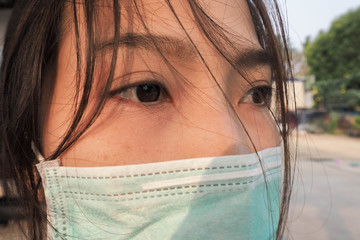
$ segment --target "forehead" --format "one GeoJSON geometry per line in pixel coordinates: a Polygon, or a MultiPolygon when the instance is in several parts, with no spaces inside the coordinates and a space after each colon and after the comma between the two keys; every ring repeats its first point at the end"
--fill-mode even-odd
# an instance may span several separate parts
{"type": "MultiPolygon", "coordinates": [[[[249,8],[245,0],[205,0],[193,1],[179,0],[175,1],[157,0],[126,0],[124,1],[119,1],[120,17],[120,33],[150,33],[156,35],[164,35],[184,39],[189,38],[194,39],[195,44],[204,40],[204,36],[202,28],[211,35],[215,34],[214,30],[219,30],[229,38],[242,45],[254,47],[259,45],[252,20],[250,14],[249,8]]],[[[113,10],[113,4],[108,1],[106,5],[102,0],[102,4],[97,6],[96,14],[97,36],[102,39],[106,39],[113,36],[115,24],[113,10]]],[[[80,19],[84,17],[80,16],[80,19]]]]}

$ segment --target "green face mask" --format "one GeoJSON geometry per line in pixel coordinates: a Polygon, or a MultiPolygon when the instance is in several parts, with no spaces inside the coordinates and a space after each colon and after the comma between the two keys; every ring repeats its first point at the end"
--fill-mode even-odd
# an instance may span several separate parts
{"type": "Polygon", "coordinates": [[[61,167],[58,160],[42,162],[36,166],[41,176],[45,192],[49,225],[47,234],[50,239],[199,239],[271,239],[275,237],[279,213],[281,166],[282,152],[280,147],[263,150],[255,154],[189,159],[146,164],[109,167],[61,167]]]}

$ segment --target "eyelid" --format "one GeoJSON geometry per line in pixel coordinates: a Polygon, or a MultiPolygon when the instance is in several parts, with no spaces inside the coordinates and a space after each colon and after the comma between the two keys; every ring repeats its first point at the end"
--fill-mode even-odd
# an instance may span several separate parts
{"type": "MultiPolygon", "coordinates": [[[[116,86],[119,85],[123,85],[124,87],[133,85],[137,85],[149,83],[153,82],[154,83],[159,83],[165,86],[167,82],[164,80],[165,78],[155,72],[148,70],[143,70],[141,71],[131,71],[116,77],[113,80],[112,85],[116,86]]],[[[120,87],[112,87],[115,88],[122,88],[120,87]]]]}
{"type": "Polygon", "coordinates": [[[144,70],[140,71],[134,71],[126,73],[116,77],[113,81],[112,84],[111,89],[109,92],[109,97],[114,96],[117,92],[121,91],[144,84],[155,84],[161,86],[161,88],[167,90],[169,89],[168,84],[169,82],[164,80],[165,78],[155,72],[148,70],[144,70]]]}
{"type": "Polygon", "coordinates": [[[272,84],[271,80],[270,80],[260,79],[262,80],[248,81],[247,82],[245,87],[244,85],[244,89],[243,92],[245,93],[249,91],[254,88],[258,87],[267,86],[272,87],[272,84]]]}
{"type": "Polygon", "coordinates": [[[167,94],[168,92],[166,89],[166,88],[163,83],[153,79],[148,79],[150,80],[145,80],[137,81],[133,83],[130,83],[124,86],[109,91],[109,97],[113,97],[120,92],[124,91],[128,89],[136,87],[140,85],[149,84],[159,85],[159,86],[161,89],[166,91],[167,94]]]}

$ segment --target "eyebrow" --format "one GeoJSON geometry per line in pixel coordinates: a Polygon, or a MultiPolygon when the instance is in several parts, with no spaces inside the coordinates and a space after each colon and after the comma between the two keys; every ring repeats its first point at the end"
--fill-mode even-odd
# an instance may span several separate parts
{"type": "MultiPolygon", "coordinates": [[[[114,46],[138,49],[142,49],[158,53],[159,51],[167,57],[174,57],[184,62],[188,62],[197,58],[197,52],[194,46],[187,40],[169,36],[148,34],[131,33],[127,33],[120,36],[117,42],[113,39],[105,41],[95,46],[96,51],[99,51],[110,48],[114,46]]],[[[259,66],[273,66],[273,57],[268,52],[261,48],[246,48],[236,52],[238,53],[229,59],[234,62],[234,67],[240,69],[247,69],[259,66]]]]}
{"type": "Polygon", "coordinates": [[[259,48],[251,48],[243,50],[236,55],[234,60],[235,64],[235,67],[249,69],[249,68],[253,68],[259,66],[268,66],[272,67],[274,63],[274,59],[273,58],[268,52],[263,49],[259,48]]]}
{"type": "Polygon", "coordinates": [[[192,44],[188,41],[178,38],[168,36],[147,34],[142,34],[128,33],[120,36],[116,43],[114,39],[108,40],[100,44],[95,47],[96,51],[100,51],[104,49],[110,48],[116,45],[119,47],[124,47],[128,48],[141,49],[159,53],[160,52],[167,57],[174,57],[181,60],[186,61],[193,60],[197,55],[195,49],[192,44]]]}

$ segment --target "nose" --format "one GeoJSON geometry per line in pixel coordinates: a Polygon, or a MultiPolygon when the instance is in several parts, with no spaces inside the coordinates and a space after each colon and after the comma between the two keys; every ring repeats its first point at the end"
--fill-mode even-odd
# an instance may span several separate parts
{"type": "Polygon", "coordinates": [[[181,114],[181,132],[182,142],[184,143],[183,148],[187,158],[194,157],[216,156],[246,154],[279,145],[279,135],[274,121],[269,111],[266,107],[260,107],[250,103],[242,104],[231,104],[231,97],[228,102],[224,94],[217,91],[203,91],[202,96],[198,94],[197,98],[191,97],[183,103],[180,110],[181,114]]]}
{"type": "Polygon", "coordinates": [[[199,157],[212,156],[233,155],[250,153],[254,151],[251,140],[248,135],[247,129],[245,129],[243,125],[247,125],[242,120],[234,107],[233,108],[230,104],[223,100],[212,98],[210,103],[204,99],[203,99],[195,103],[190,101],[186,104],[182,106],[181,117],[181,135],[186,145],[185,150],[187,157],[199,157]]]}

